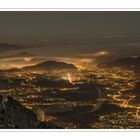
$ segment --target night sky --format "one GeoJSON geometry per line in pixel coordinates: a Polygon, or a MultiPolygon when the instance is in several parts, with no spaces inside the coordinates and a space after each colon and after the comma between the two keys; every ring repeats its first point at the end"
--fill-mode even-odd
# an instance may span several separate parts
{"type": "Polygon", "coordinates": [[[139,55],[140,43],[140,12],[82,12],[47,12],[0,12],[0,43],[0,64],[4,65],[8,63],[22,63],[21,59],[26,63],[30,61],[30,59],[23,59],[25,56],[34,58],[33,62],[41,61],[47,58],[50,59],[56,58],[75,59],[79,59],[92,60],[102,57],[113,57],[130,56],[139,55]]]}

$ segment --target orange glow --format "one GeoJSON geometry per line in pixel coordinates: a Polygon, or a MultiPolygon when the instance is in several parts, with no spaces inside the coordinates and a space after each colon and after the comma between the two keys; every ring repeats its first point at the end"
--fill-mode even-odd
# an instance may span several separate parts
{"type": "Polygon", "coordinates": [[[25,57],[24,60],[28,62],[30,62],[32,58],[30,57],[25,57]]]}

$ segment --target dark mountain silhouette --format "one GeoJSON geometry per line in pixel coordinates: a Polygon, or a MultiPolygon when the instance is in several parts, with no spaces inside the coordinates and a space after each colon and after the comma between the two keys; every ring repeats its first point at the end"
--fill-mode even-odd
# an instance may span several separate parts
{"type": "Polygon", "coordinates": [[[74,67],[76,66],[72,64],[68,64],[64,62],[49,61],[44,61],[46,62],[43,62],[33,66],[28,66],[21,69],[24,70],[75,70],[78,68],[74,67]]]}
{"type": "Polygon", "coordinates": [[[121,58],[111,62],[106,65],[111,66],[116,66],[126,68],[134,68],[139,69],[140,67],[140,57],[124,57],[126,58],[121,58]]]}
{"type": "Polygon", "coordinates": [[[77,70],[77,67],[75,65],[66,63],[64,62],[50,61],[44,61],[46,62],[42,62],[38,64],[30,66],[27,66],[20,69],[14,68],[4,70],[0,70],[0,73],[7,72],[12,72],[10,73],[14,72],[25,71],[40,70],[44,70],[46,71],[53,70],[77,70]]]}

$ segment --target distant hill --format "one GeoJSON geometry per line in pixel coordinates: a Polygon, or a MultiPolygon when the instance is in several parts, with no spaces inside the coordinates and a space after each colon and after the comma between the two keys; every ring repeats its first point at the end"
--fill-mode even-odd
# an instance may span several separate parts
{"type": "Polygon", "coordinates": [[[126,68],[134,68],[139,69],[140,67],[140,57],[124,57],[126,58],[121,58],[111,62],[106,65],[111,66],[116,66],[126,68]]]}
{"type": "Polygon", "coordinates": [[[0,70],[0,73],[8,72],[12,72],[10,73],[15,72],[24,71],[28,70],[26,71],[39,70],[44,70],[42,71],[46,70],[45,71],[49,70],[47,71],[54,70],[75,70],[73,71],[77,70],[77,67],[75,65],[66,63],[64,62],[50,61],[46,61],[35,65],[29,66],[24,67],[20,69],[14,68],[2,70],[0,70]]]}
{"type": "Polygon", "coordinates": [[[77,69],[75,65],[71,64],[68,64],[64,62],[49,61],[45,61],[45,62],[40,63],[33,66],[28,66],[21,69],[24,70],[76,70],[77,69]]]}

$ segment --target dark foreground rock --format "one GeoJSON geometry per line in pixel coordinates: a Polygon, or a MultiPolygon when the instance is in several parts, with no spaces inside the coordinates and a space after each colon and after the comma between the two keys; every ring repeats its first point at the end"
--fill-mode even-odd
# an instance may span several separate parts
{"type": "Polygon", "coordinates": [[[42,128],[51,129],[51,128],[55,129],[62,128],[57,126],[57,125],[50,121],[48,122],[40,122],[37,118],[36,114],[32,111],[24,107],[11,97],[7,97],[3,96],[0,95],[0,128],[4,128],[3,129],[7,128],[11,128],[28,129],[42,128]]]}
{"type": "Polygon", "coordinates": [[[21,105],[16,101],[14,100],[10,97],[8,97],[0,96],[0,127],[3,128],[32,128],[36,125],[37,121],[37,117],[36,116],[33,112],[28,109],[27,109],[21,105]]]}
{"type": "Polygon", "coordinates": [[[47,129],[45,128],[50,129],[63,129],[63,127],[59,126],[54,123],[50,122],[52,121],[49,121],[45,122],[41,122],[36,125],[36,128],[39,129],[47,129]]]}

